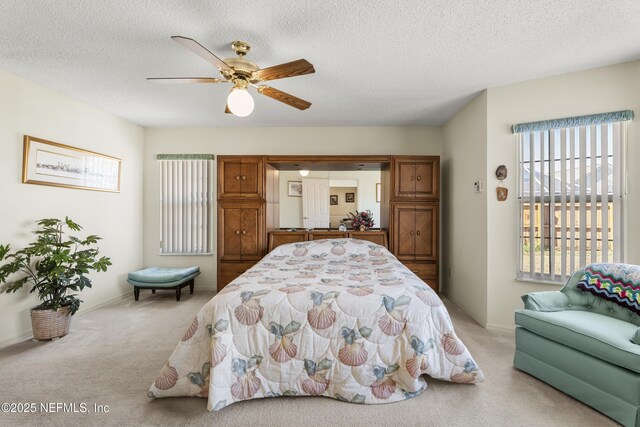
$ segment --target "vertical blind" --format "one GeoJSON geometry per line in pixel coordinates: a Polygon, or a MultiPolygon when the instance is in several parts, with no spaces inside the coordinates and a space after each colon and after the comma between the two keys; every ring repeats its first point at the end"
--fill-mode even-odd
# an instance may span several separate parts
{"type": "Polygon", "coordinates": [[[160,196],[161,210],[160,233],[160,254],[212,254],[212,182],[213,155],[157,155],[160,166],[160,184],[161,192],[160,196]]]}
{"type": "Polygon", "coordinates": [[[593,262],[624,262],[624,220],[626,121],[633,117],[633,111],[623,111],[611,113],[514,125],[514,132],[519,133],[520,162],[519,200],[520,206],[520,278],[563,283],[573,271],[593,262]]]}

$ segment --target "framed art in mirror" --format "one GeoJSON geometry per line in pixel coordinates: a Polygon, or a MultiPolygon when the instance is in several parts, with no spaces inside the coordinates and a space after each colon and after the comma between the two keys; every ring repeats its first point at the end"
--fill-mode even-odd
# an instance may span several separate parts
{"type": "Polygon", "coordinates": [[[302,197],[302,182],[300,181],[288,181],[288,193],[287,193],[289,197],[302,197]]]}

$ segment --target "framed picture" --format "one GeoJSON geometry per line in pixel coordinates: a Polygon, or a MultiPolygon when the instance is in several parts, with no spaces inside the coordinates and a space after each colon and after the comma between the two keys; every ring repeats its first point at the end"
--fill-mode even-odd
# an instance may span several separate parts
{"type": "Polygon", "coordinates": [[[288,196],[293,197],[302,197],[302,182],[300,181],[288,181],[288,196]]]}
{"type": "Polygon", "coordinates": [[[376,202],[381,202],[381,183],[376,183],[376,202]]]}
{"type": "Polygon", "coordinates": [[[22,182],[25,183],[101,191],[120,192],[121,159],[78,148],[26,135],[24,136],[22,182]]]}
{"type": "Polygon", "coordinates": [[[351,203],[355,202],[355,193],[345,193],[345,199],[347,203],[351,203]]]}
{"type": "Polygon", "coordinates": [[[330,205],[338,205],[338,195],[330,195],[330,205]]]}

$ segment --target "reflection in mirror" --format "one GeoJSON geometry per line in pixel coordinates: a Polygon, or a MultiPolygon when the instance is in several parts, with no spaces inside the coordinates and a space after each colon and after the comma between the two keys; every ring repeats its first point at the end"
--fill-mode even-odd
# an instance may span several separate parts
{"type": "Polygon", "coordinates": [[[380,203],[376,199],[376,185],[381,179],[381,171],[310,171],[306,177],[302,177],[298,171],[283,170],[279,172],[279,229],[326,228],[337,229],[342,220],[350,230],[350,223],[348,219],[348,212],[368,210],[372,212],[375,223],[374,228],[379,228],[380,212],[380,203]],[[312,190],[313,194],[305,194],[303,181],[307,179],[326,187],[319,190],[312,190]],[[290,182],[296,182],[302,184],[303,190],[302,198],[297,196],[289,191],[290,182]]]}

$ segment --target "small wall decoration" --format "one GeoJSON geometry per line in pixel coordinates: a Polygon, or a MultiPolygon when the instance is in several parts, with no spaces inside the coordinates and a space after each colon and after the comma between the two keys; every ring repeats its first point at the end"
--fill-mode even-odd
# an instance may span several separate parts
{"type": "Polygon", "coordinates": [[[497,179],[501,181],[507,178],[507,169],[505,165],[500,165],[496,170],[495,174],[496,174],[497,179]]]}
{"type": "Polygon", "coordinates": [[[381,183],[376,183],[376,202],[381,202],[381,183]]]}
{"type": "Polygon", "coordinates": [[[100,191],[120,192],[121,159],[78,148],[25,135],[23,149],[23,159],[22,182],[25,183],[100,191]]]}
{"type": "Polygon", "coordinates": [[[338,195],[330,195],[330,205],[338,205],[338,195]]]}
{"type": "Polygon", "coordinates": [[[293,197],[302,197],[302,182],[300,181],[288,181],[288,196],[293,197]]]}
{"type": "Polygon", "coordinates": [[[508,193],[508,189],[505,187],[497,187],[496,190],[497,197],[498,201],[504,201],[507,199],[508,193]]]}
{"type": "Polygon", "coordinates": [[[355,193],[345,193],[345,200],[347,203],[351,203],[355,202],[355,193]]]}
{"type": "MultiPolygon", "coordinates": [[[[503,180],[507,178],[507,169],[505,165],[501,165],[496,169],[495,174],[497,179],[500,180],[500,183],[503,184],[503,180]]],[[[498,201],[506,201],[508,194],[508,188],[501,186],[496,187],[496,193],[498,201]]]]}

